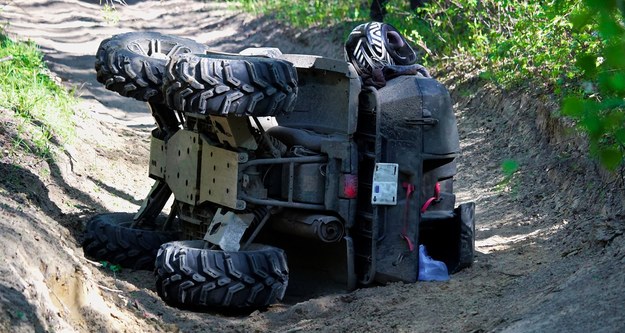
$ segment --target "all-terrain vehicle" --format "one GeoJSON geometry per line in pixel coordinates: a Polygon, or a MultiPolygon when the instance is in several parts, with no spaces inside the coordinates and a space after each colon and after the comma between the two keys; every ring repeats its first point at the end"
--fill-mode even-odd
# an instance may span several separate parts
{"type": "Polygon", "coordinates": [[[339,281],[347,290],[388,281],[417,282],[419,263],[417,245],[424,244],[433,258],[444,262],[451,273],[472,265],[474,244],[473,202],[456,206],[453,184],[460,144],[448,90],[432,78],[417,74],[395,76],[378,89],[363,85],[362,76],[351,62],[310,55],[282,54],[278,49],[247,49],[239,54],[212,53],[206,46],[187,39],[150,32],[137,32],[113,36],[100,44],[95,65],[99,81],[109,89],[129,97],[148,102],[157,124],[151,135],[149,175],[156,182],[137,213],[109,213],[97,215],[88,222],[83,243],[85,255],[131,268],[155,270],[157,294],[170,305],[187,308],[263,308],[283,298],[290,276],[304,280],[316,271],[315,283],[321,284],[339,281]]]}

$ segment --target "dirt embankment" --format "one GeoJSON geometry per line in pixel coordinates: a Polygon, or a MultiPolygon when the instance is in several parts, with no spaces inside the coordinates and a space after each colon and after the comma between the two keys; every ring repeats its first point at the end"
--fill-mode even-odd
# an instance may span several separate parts
{"type": "Polygon", "coordinates": [[[235,52],[249,46],[276,46],[287,52],[341,57],[342,32],[331,29],[295,32],[265,18],[254,18],[231,9],[224,3],[184,0],[154,1],[128,1],[129,7],[120,7],[120,23],[106,25],[95,1],[64,0],[52,1],[1,1],[0,22],[9,22],[7,30],[16,36],[33,39],[42,46],[52,71],[67,84],[80,88],[81,104],[77,114],[78,136],[54,162],[41,162],[13,147],[17,124],[10,123],[7,109],[0,111],[0,134],[0,251],[5,254],[0,262],[0,331],[13,332],[78,331],[127,332],[180,331],[187,332],[314,331],[343,332],[366,331],[428,332],[437,331],[464,332],[625,331],[625,276],[619,272],[625,261],[622,180],[606,174],[586,159],[579,140],[569,136],[565,127],[548,116],[558,106],[547,98],[531,92],[502,92],[480,82],[469,72],[451,69],[436,76],[451,89],[459,124],[463,154],[459,161],[456,189],[459,200],[477,202],[477,257],[474,266],[457,274],[447,283],[392,284],[343,294],[331,294],[279,304],[247,316],[225,316],[221,314],[188,312],[167,306],[156,296],[152,273],[126,270],[114,272],[84,258],[79,243],[83,226],[88,216],[107,211],[135,211],[151,185],[147,176],[148,138],[154,123],[144,105],[109,92],[96,82],[93,67],[94,55],[99,41],[116,33],[135,30],[153,30],[192,38],[223,51],[235,52]],[[500,170],[502,159],[515,159],[520,165],[519,171],[506,181],[500,170]]]}

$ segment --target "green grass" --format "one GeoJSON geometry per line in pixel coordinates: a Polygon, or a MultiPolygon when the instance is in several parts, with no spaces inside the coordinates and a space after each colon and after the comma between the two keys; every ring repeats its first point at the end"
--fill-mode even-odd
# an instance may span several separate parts
{"type": "Polygon", "coordinates": [[[62,145],[69,142],[75,136],[73,117],[76,100],[73,94],[58,84],[51,78],[43,60],[43,56],[36,44],[30,41],[13,41],[0,31],[0,59],[4,59],[0,64],[0,108],[8,110],[16,125],[16,132],[13,139],[14,149],[28,149],[32,153],[44,159],[53,158],[53,147],[62,145]]]}

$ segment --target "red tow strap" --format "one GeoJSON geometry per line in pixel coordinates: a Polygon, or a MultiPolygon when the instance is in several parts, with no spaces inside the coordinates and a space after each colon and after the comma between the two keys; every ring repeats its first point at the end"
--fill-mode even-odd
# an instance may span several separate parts
{"type": "Polygon", "coordinates": [[[425,213],[425,212],[429,207],[432,203],[432,202],[440,200],[440,184],[437,182],[435,186],[435,195],[427,200],[424,204],[421,209],[421,213],[425,213]]]}
{"type": "Polygon", "coordinates": [[[409,220],[409,211],[410,199],[415,189],[415,185],[404,182],[402,185],[406,190],[406,203],[404,209],[404,227],[401,236],[407,243],[410,252],[414,251],[414,245],[411,239],[408,237],[407,232],[409,220]]]}
{"type": "MultiPolygon", "coordinates": [[[[406,203],[404,209],[404,225],[401,236],[407,243],[410,252],[414,251],[415,247],[411,239],[408,237],[407,232],[409,221],[409,216],[410,208],[409,210],[410,201],[411,197],[415,190],[415,185],[405,182],[401,186],[406,189],[406,203]]],[[[421,213],[425,212],[433,202],[440,200],[440,184],[437,182],[435,186],[435,192],[434,196],[428,199],[424,204],[421,209],[421,213]]]]}

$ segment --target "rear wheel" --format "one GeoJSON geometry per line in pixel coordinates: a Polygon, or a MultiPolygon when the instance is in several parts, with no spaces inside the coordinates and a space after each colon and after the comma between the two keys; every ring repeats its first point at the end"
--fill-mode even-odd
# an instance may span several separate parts
{"type": "Polygon", "coordinates": [[[216,115],[226,115],[231,114],[240,115],[271,116],[292,111],[294,107],[298,89],[297,84],[297,73],[293,64],[284,60],[267,58],[255,56],[244,56],[215,54],[201,55],[183,54],[171,59],[167,66],[167,72],[164,80],[163,91],[168,106],[173,109],[186,112],[216,115]]]}
{"type": "Polygon", "coordinates": [[[157,101],[162,100],[161,87],[164,70],[168,59],[177,54],[192,53],[203,53],[207,50],[206,46],[189,39],[153,32],[131,32],[117,35],[102,41],[97,52],[95,66],[97,74],[97,80],[105,85],[107,89],[114,91],[124,96],[131,97],[141,101],[157,101]]]}
{"type": "Polygon", "coordinates": [[[282,250],[274,247],[256,244],[252,244],[249,250],[233,252],[205,249],[203,240],[194,240],[190,241],[180,241],[163,244],[160,249],[156,261],[156,287],[158,295],[169,304],[178,307],[200,310],[208,308],[225,309],[246,309],[263,308],[283,298],[288,282],[288,271],[285,254],[282,250]]]}
{"type": "Polygon", "coordinates": [[[159,247],[163,244],[177,239],[177,234],[153,229],[166,219],[162,216],[157,219],[155,226],[150,229],[130,228],[134,214],[130,213],[107,213],[94,216],[87,224],[86,230],[82,244],[85,255],[99,261],[106,261],[127,268],[147,270],[152,270],[159,247]]]}

